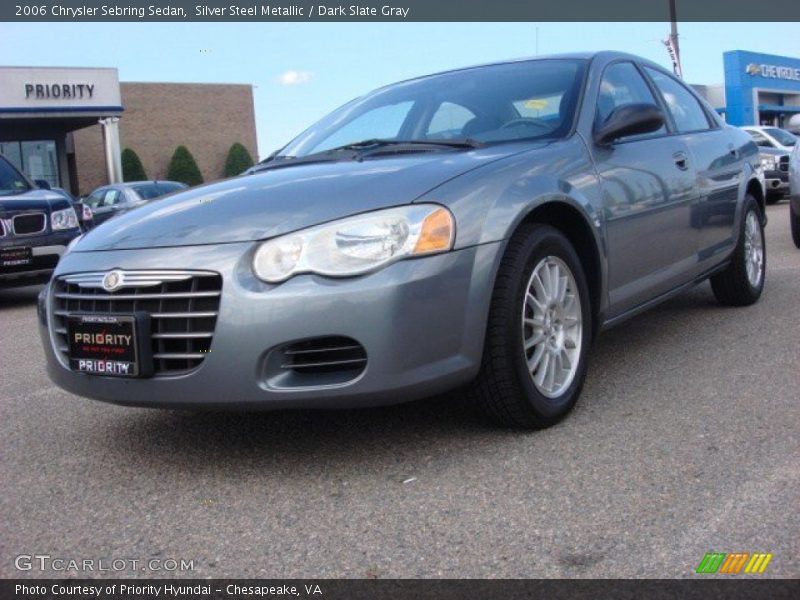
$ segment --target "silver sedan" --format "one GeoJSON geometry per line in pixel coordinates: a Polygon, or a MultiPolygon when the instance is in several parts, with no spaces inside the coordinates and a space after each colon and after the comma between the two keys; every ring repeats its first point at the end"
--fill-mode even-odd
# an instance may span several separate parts
{"type": "Polygon", "coordinates": [[[764,199],[757,148],[746,133],[727,126],[692,90],[656,64],[629,55],[605,52],[516,61],[446,72],[385,87],[351,102],[317,123],[246,175],[179,193],[121,216],[89,232],[70,248],[40,299],[40,322],[50,377],[64,389],[94,399],[135,406],[274,409],[294,407],[336,408],[398,403],[466,385],[490,418],[514,427],[546,427],[564,416],[579,398],[595,334],[709,277],[720,302],[740,306],[756,302],[765,286],[764,199]]]}

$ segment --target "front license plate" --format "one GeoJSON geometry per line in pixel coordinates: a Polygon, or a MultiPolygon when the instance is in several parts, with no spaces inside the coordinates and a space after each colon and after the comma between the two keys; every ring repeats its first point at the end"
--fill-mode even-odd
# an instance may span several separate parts
{"type": "Polygon", "coordinates": [[[123,377],[134,377],[140,375],[137,347],[137,335],[136,318],[132,316],[102,315],[70,315],[67,320],[67,330],[69,341],[69,353],[70,365],[73,370],[96,375],[123,377]]]}
{"type": "Polygon", "coordinates": [[[0,267],[27,265],[33,262],[32,248],[28,247],[13,247],[9,248],[4,248],[0,249],[0,267]]]}

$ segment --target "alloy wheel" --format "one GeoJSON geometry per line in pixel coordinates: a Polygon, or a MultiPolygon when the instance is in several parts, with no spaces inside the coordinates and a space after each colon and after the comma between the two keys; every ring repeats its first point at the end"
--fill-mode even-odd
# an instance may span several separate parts
{"type": "Polygon", "coordinates": [[[583,320],[579,292],[573,273],[564,261],[554,256],[547,256],[536,265],[528,282],[522,316],[523,342],[525,357],[530,375],[537,390],[547,398],[557,398],[570,386],[578,370],[581,350],[583,320]]]}
{"type": "Polygon", "coordinates": [[[745,224],[744,253],[746,272],[748,280],[755,289],[760,285],[763,274],[764,252],[763,235],[758,218],[755,212],[751,210],[747,214],[745,224]]]}

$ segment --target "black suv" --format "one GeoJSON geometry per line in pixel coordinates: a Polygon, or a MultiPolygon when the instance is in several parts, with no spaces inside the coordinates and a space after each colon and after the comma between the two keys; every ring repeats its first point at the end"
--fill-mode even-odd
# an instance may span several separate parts
{"type": "Polygon", "coordinates": [[[68,199],[48,190],[39,189],[4,158],[0,155],[0,288],[30,285],[47,281],[68,244],[81,233],[77,215],[68,199]]]}

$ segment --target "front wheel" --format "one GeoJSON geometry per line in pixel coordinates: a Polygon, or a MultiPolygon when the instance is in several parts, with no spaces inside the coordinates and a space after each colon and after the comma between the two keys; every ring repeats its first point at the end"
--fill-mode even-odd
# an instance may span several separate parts
{"type": "Polygon", "coordinates": [[[755,199],[748,194],[745,198],[739,241],[731,257],[731,264],[722,272],[712,277],[711,282],[713,293],[720,303],[731,306],[744,306],[754,304],[760,297],[764,287],[766,264],[766,248],[761,211],[755,199]]]}
{"type": "Polygon", "coordinates": [[[580,260],[569,241],[559,230],[546,225],[532,224],[523,226],[511,239],[502,260],[493,295],[487,327],[484,354],[480,372],[473,388],[478,403],[486,414],[495,421],[505,426],[535,429],[551,426],[569,412],[577,400],[585,379],[592,324],[588,288],[580,260]]]}

